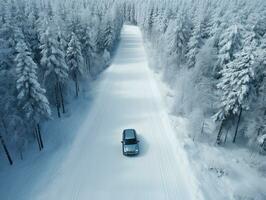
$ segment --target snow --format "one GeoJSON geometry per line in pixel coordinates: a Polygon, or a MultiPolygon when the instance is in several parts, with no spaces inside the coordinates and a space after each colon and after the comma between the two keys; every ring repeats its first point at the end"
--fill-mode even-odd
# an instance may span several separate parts
{"type": "MultiPolygon", "coordinates": [[[[164,102],[167,106],[168,113],[171,124],[175,131],[178,145],[185,151],[181,154],[187,155],[189,163],[191,167],[191,175],[195,176],[194,178],[199,181],[198,185],[205,200],[222,200],[226,199],[231,200],[266,200],[266,189],[265,191],[266,179],[265,173],[266,171],[266,165],[265,156],[258,153],[242,146],[227,142],[226,146],[220,146],[214,145],[215,141],[213,134],[214,127],[211,127],[214,123],[209,123],[206,118],[203,134],[206,136],[201,135],[197,140],[193,140],[200,135],[202,124],[196,124],[199,129],[195,130],[195,121],[194,121],[182,116],[178,116],[174,115],[170,112],[174,103],[174,91],[161,81],[161,74],[154,73],[154,81],[155,79],[164,102]],[[190,136],[190,132],[193,137],[190,136]],[[195,136],[195,131],[197,132],[195,136]]],[[[153,60],[153,56],[149,56],[149,60],[153,60]]],[[[194,111],[192,116],[196,117],[196,113],[194,111]]]]}
{"type": "Polygon", "coordinates": [[[258,139],[257,139],[259,144],[262,145],[263,145],[266,140],[266,134],[263,134],[265,135],[260,135],[262,136],[258,137],[258,139]]]}
{"type": "Polygon", "coordinates": [[[46,147],[42,153],[27,155],[27,159],[17,163],[12,167],[2,166],[0,170],[0,189],[1,199],[10,200],[56,200],[60,199],[69,200],[89,200],[113,200],[126,199],[151,200],[203,199],[197,183],[192,173],[185,153],[182,146],[178,143],[168,117],[167,110],[151,71],[148,66],[147,58],[144,48],[140,31],[136,26],[125,25],[122,32],[121,41],[111,66],[101,74],[99,78],[93,86],[93,90],[74,102],[70,105],[69,116],[46,124],[43,131],[50,133],[44,137],[46,147]],[[123,157],[121,144],[122,130],[127,128],[133,128],[137,130],[140,146],[140,155],[135,157],[123,157]]]}
{"type": "MultiPolygon", "coordinates": [[[[187,155],[191,171],[191,175],[195,177],[205,200],[266,200],[266,191],[265,187],[266,183],[266,164],[265,155],[259,154],[257,149],[251,146],[247,147],[245,139],[237,138],[237,142],[233,144],[231,135],[229,131],[226,144],[215,145],[218,130],[216,125],[208,114],[204,116],[204,111],[208,111],[203,104],[213,104],[211,99],[213,88],[205,91],[205,87],[199,88],[197,84],[190,86],[191,82],[197,80],[196,78],[188,79],[187,73],[181,70],[177,71],[178,75],[175,78],[174,84],[169,84],[169,80],[165,80],[164,70],[158,70],[158,65],[165,62],[165,59],[161,59],[155,44],[153,44],[147,39],[145,45],[147,50],[150,66],[155,72],[153,78],[156,82],[164,102],[167,107],[169,117],[177,139],[175,144],[184,149],[183,155],[187,155]],[[191,101],[195,101],[198,106],[191,107],[191,101]],[[197,88],[201,90],[201,95],[197,95],[197,88]],[[182,93],[186,94],[185,98],[183,97],[182,93]],[[184,98],[183,100],[178,100],[177,98],[184,98]]],[[[197,60],[198,64],[190,72],[194,77],[201,73],[205,73],[204,69],[210,69],[207,67],[198,69],[198,65],[203,65],[197,60]]],[[[210,62],[209,56],[206,57],[208,51],[203,50],[204,56],[199,54],[198,56],[207,66],[210,62]]],[[[249,133],[254,135],[254,129],[249,133]]],[[[209,84],[211,82],[207,79],[209,84]]]]}

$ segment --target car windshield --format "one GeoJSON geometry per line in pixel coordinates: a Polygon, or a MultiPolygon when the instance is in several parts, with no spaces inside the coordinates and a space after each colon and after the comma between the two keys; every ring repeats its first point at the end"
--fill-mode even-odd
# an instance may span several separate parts
{"type": "Polygon", "coordinates": [[[125,142],[125,144],[129,145],[132,144],[136,144],[136,142],[137,144],[136,139],[126,139],[125,142]]]}

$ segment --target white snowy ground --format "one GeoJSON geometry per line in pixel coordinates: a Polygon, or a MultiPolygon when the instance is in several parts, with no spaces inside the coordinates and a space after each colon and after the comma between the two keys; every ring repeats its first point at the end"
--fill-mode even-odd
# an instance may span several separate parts
{"type": "MultiPolygon", "coordinates": [[[[168,108],[169,117],[176,134],[176,142],[179,146],[179,147],[184,149],[192,169],[191,173],[194,175],[199,182],[198,186],[200,187],[201,192],[206,200],[266,200],[266,160],[264,155],[261,155],[257,152],[245,147],[241,143],[232,144],[232,139],[228,137],[226,145],[219,146],[215,145],[216,135],[216,131],[212,119],[205,119],[204,133],[201,135],[201,123],[197,131],[195,125],[187,118],[183,116],[177,116],[172,114],[174,103],[175,91],[162,82],[161,74],[157,72],[153,74],[162,97],[168,108]],[[189,135],[193,135],[195,138],[194,142],[189,135]]],[[[154,70],[157,65],[154,61],[159,59],[154,58],[155,54],[151,48],[149,43],[144,44],[147,49],[149,61],[149,64],[154,70]]]]}
{"type": "Polygon", "coordinates": [[[161,82],[159,74],[154,76],[157,81],[157,83],[163,97],[163,101],[168,105],[169,115],[171,123],[174,128],[179,146],[184,149],[192,168],[191,172],[199,182],[198,185],[205,200],[266,200],[266,163],[265,156],[258,154],[258,152],[253,152],[249,149],[237,144],[231,144],[229,140],[225,146],[215,146],[215,135],[213,138],[213,129],[208,130],[207,123],[205,126],[204,136],[200,135],[201,129],[200,125],[198,132],[200,138],[194,140],[188,136],[191,131],[196,129],[190,128],[193,126],[188,119],[184,117],[172,115],[170,111],[173,103],[174,92],[161,82]]]}
{"type": "Polygon", "coordinates": [[[175,134],[171,127],[169,118],[152,73],[149,68],[140,32],[137,27],[125,25],[122,32],[121,41],[112,65],[102,74],[94,87],[92,95],[84,96],[70,105],[71,115],[63,119],[47,123],[44,128],[44,132],[50,132],[45,138],[47,148],[41,153],[31,153],[25,161],[16,162],[13,167],[0,166],[0,199],[7,200],[104,200],[177,200],[204,199],[198,189],[198,183],[193,176],[185,154],[176,141],[175,134]],[[139,134],[140,146],[140,155],[135,157],[126,157],[122,155],[121,146],[121,133],[124,128],[135,128],[139,134]]]}

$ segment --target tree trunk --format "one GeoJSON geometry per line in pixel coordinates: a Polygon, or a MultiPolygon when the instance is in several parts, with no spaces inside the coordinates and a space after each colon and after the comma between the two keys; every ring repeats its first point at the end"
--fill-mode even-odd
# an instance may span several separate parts
{"type": "Polygon", "coordinates": [[[41,147],[43,149],[44,148],[43,141],[40,129],[40,126],[38,122],[37,127],[38,133],[41,147]]]}
{"type": "Polygon", "coordinates": [[[227,130],[224,141],[224,145],[226,143],[229,130],[229,126],[227,129],[227,130]]]}
{"type": "Polygon", "coordinates": [[[235,132],[233,140],[233,143],[235,143],[238,131],[240,121],[242,113],[242,106],[240,109],[240,113],[239,114],[237,123],[235,132]]]}
{"type": "Polygon", "coordinates": [[[36,127],[34,127],[34,131],[38,145],[39,151],[41,151],[41,146],[39,136],[38,131],[36,127]]]}
{"type": "Polygon", "coordinates": [[[79,81],[78,83],[78,79],[77,77],[77,82],[78,94],[80,92],[79,81]]]}
{"type": "Polygon", "coordinates": [[[78,97],[78,85],[77,80],[75,80],[75,84],[76,92],[76,97],[78,97]]]}
{"type": "Polygon", "coordinates": [[[89,58],[88,65],[88,72],[91,77],[91,56],[89,56],[88,60],[89,58]]]}
{"type": "Polygon", "coordinates": [[[221,123],[218,134],[217,135],[216,144],[220,145],[221,144],[221,140],[222,130],[224,123],[224,119],[221,123]]]}
{"type": "Polygon", "coordinates": [[[23,159],[23,153],[21,149],[20,151],[20,157],[22,161],[23,159]]]}
{"type": "Polygon", "coordinates": [[[3,127],[5,130],[7,136],[8,132],[6,124],[3,117],[1,119],[3,126],[3,127]]]}
{"type": "Polygon", "coordinates": [[[78,94],[80,91],[79,85],[78,74],[76,74],[76,78],[77,82],[78,94]]]}
{"type": "Polygon", "coordinates": [[[1,134],[0,137],[1,143],[6,155],[10,165],[14,164],[13,163],[12,159],[9,152],[7,148],[4,140],[1,134]]]}
{"type": "Polygon", "coordinates": [[[77,75],[75,71],[74,74],[74,78],[76,93],[76,97],[78,97],[79,90],[78,81],[77,75]]]}
{"type": "Polygon", "coordinates": [[[61,117],[60,112],[60,105],[58,97],[58,92],[57,83],[55,86],[55,92],[56,104],[58,116],[60,118],[61,117]]]}
{"type": "Polygon", "coordinates": [[[257,138],[260,134],[261,128],[258,128],[257,134],[257,138]]]}
{"type": "Polygon", "coordinates": [[[88,72],[90,76],[91,74],[91,65],[89,60],[88,67],[88,72]]]}
{"type": "Polygon", "coordinates": [[[61,102],[62,108],[63,113],[65,113],[65,109],[64,100],[62,92],[61,82],[58,83],[59,87],[59,90],[61,102]]]}
{"type": "Polygon", "coordinates": [[[204,120],[202,125],[201,132],[201,136],[204,132],[204,128],[205,122],[204,120]]]}

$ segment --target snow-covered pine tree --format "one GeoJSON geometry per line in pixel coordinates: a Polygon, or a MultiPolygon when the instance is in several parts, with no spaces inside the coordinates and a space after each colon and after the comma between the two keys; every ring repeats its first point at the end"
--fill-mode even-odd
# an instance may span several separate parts
{"type": "Polygon", "coordinates": [[[218,44],[218,58],[217,63],[214,70],[216,71],[216,73],[221,70],[223,66],[235,59],[235,53],[239,51],[241,49],[242,45],[241,43],[242,39],[241,30],[242,28],[239,26],[235,24],[233,25],[232,25],[227,28],[221,33],[218,44]]]}
{"type": "Polygon", "coordinates": [[[65,52],[67,47],[67,43],[63,34],[61,30],[59,30],[57,34],[57,41],[59,45],[56,53],[55,54],[56,59],[58,60],[59,66],[57,66],[58,69],[54,71],[57,73],[58,81],[58,89],[59,91],[62,108],[62,112],[65,113],[65,105],[64,101],[63,90],[64,84],[68,78],[68,73],[69,69],[66,63],[66,57],[65,52]]]}
{"type": "Polygon", "coordinates": [[[144,29],[146,32],[148,37],[152,36],[151,35],[154,23],[154,9],[153,7],[149,7],[148,12],[146,17],[148,17],[144,19],[143,25],[144,29]]]}
{"type": "Polygon", "coordinates": [[[187,17],[185,14],[183,14],[178,16],[173,21],[170,28],[170,22],[166,33],[165,34],[165,35],[167,39],[167,51],[169,55],[174,55],[176,54],[180,60],[180,62],[184,62],[185,58],[186,50],[189,40],[190,32],[190,28],[187,17]]]}
{"type": "Polygon", "coordinates": [[[94,16],[93,19],[95,30],[96,47],[96,52],[99,53],[103,52],[104,50],[104,34],[103,36],[104,30],[103,32],[104,28],[104,25],[102,21],[100,20],[99,16],[94,16]]]}
{"type": "Polygon", "coordinates": [[[206,4],[201,10],[199,16],[198,16],[200,19],[200,24],[201,36],[202,40],[205,40],[209,38],[211,34],[211,30],[210,30],[212,25],[211,18],[213,10],[213,8],[209,5],[211,4],[206,4]]]}
{"type": "MultiPolygon", "coordinates": [[[[44,81],[47,85],[47,80],[52,81],[53,84],[54,82],[54,94],[56,101],[58,117],[60,117],[60,108],[62,105],[63,113],[65,112],[64,105],[64,101],[62,91],[62,84],[67,80],[68,76],[68,66],[66,65],[65,58],[62,41],[63,40],[62,35],[58,34],[57,33],[57,38],[52,34],[50,28],[48,27],[46,31],[41,35],[41,56],[42,54],[41,63],[42,67],[43,65],[44,77],[44,81]]],[[[51,85],[51,82],[48,83],[51,85]]]]}
{"type": "Polygon", "coordinates": [[[115,35],[114,31],[114,28],[109,15],[107,17],[106,15],[105,22],[103,24],[104,27],[103,32],[103,43],[105,48],[110,52],[111,52],[113,46],[114,38],[115,40],[114,35],[115,35]]]}
{"type": "MultiPolygon", "coordinates": [[[[221,92],[221,107],[216,116],[216,120],[223,121],[231,117],[238,116],[238,119],[234,136],[233,141],[235,143],[237,134],[239,122],[240,122],[241,116],[243,110],[248,110],[250,105],[250,98],[253,86],[254,76],[254,67],[255,61],[254,48],[251,47],[247,45],[244,49],[236,54],[236,59],[223,66],[225,67],[221,71],[221,78],[218,84],[217,83],[217,87],[221,92]]],[[[220,139],[218,135],[217,140],[218,144],[220,139]]]]}
{"type": "Polygon", "coordinates": [[[210,5],[209,18],[209,25],[210,26],[206,27],[206,31],[208,32],[210,37],[214,37],[217,41],[217,39],[219,36],[221,31],[220,30],[222,21],[221,23],[222,18],[223,20],[224,9],[224,5],[219,4],[218,6],[217,3],[214,3],[211,7],[210,5]]]}
{"type": "Polygon", "coordinates": [[[54,14],[53,7],[51,3],[51,1],[48,1],[46,6],[47,16],[51,19],[52,19],[54,14]]]}
{"type": "MultiPolygon", "coordinates": [[[[74,28],[73,30],[69,30],[69,34],[70,33],[74,32],[79,41],[81,41],[83,37],[86,32],[86,30],[87,26],[85,22],[83,22],[80,16],[74,16],[73,23],[73,28],[74,28]]],[[[83,43],[82,45],[81,43],[81,49],[82,47],[83,43]]],[[[68,35],[71,37],[71,34],[68,35]]]]}
{"type": "Polygon", "coordinates": [[[120,36],[121,28],[122,30],[123,22],[124,20],[122,16],[123,14],[121,10],[121,6],[118,4],[116,4],[113,9],[112,15],[112,19],[114,30],[114,39],[113,44],[116,43],[120,36]]]}
{"type": "Polygon", "coordinates": [[[14,17],[13,19],[15,10],[13,3],[15,2],[12,2],[12,4],[6,3],[5,10],[4,22],[1,27],[0,32],[0,37],[3,41],[2,42],[2,46],[4,46],[4,50],[3,48],[1,52],[0,51],[1,55],[3,53],[6,55],[0,61],[0,63],[4,64],[6,68],[7,67],[12,68],[15,54],[15,48],[16,44],[15,37],[15,33],[16,25],[14,17]]]}
{"type": "Polygon", "coordinates": [[[16,74],[17,78],[16,83],[16,87],[18,95],[17,96],[18,106],[28,122],[31,123],[34,130],[38,130],[36,134],[39,144],[40,149],[43,148],[43,144],[40,131],[39,124],[40,120],[44,118],[48,118],[51,114],[49,103],[45,95],[46,91],[40,85],[38,81],[37,72],[37,64],[33,61],[32,57],[32,53],[31,53],[22,37],[18,42],[16,46],[17,55],[15,59],[16,65],[16,74]]]}
{"type": "MultiPolygon", "coordinates": [[[[6,140],[10,139],[10,135],[8,131],[8,130],[11,120],[15,119],[14,115],[18,117],[18,113],[16,109],[16,99],[14,96],[14,84],[15,80],[13,75],[12,70],[10,70],[3,64],[2,63],[4,55],[1,53],[2,51],[2,47],[3,43],[1,41],[0,45],[0,98],[0,136],[1,144],[3,148],[10,165],[12,165],[13,161],[9,152],[9,150],[6,144],[6,140]]],[[[21,128],[18,130],[22,131],[21,128]]]]}
{"type": "Polygon", "coordinates": [[[102,57],[104,61],[105,67],[109,66],[110,64],[110,59],[111,57],[109,51],[105,49],[102,57]]]}
{"type": "Polygon", "coordinates": [[[169,18],[168,20],[166,14],[167,14],[164,10],[160,10],[158,14],[154,20],[155,22],[155,26],[156,26],[155,28],[157,33],[162,34],[164,34],[167,28],[169,22],[169,18]]]}
{"type": "Polygon", "coordinates": [[[178,16],[178,17],[170,21],[164,36],[165,38],[163,46],[164,46],[166,50],[165,49],[166,54],[164,59],[166,63],[165,64],[163,75],[165,81],[169,83],[173,82],[175,78],[178,69],[180,69],[181,64],[184,62],[187,45],[189,34],[189,29],[184,20],[185,20],[182,16],[178,16]]]}
{"type": "Polygon", "coordinates": [[[187,67],[190,68],[194,67],[196,62],[196,57],[199,51],[199,50],[203,43],[201,36],[201,31],[200,22],[196,22],[196,23],[193,30],[191,38],[189,40],[187,48],[188,48],[187,51],[186,57],[187,59],[187,67]]]}
{"type": "MultiPolygon", "coordinates": [[[[29,47],[32,51],[33,57],[35,62],[40,62],[40,48],[39,50],[40,42],[38,37],[37,22],[37,17],[35,12],[37,11],[33,10],[27,14],[28,19],[25,25],[24,33],[25,37],[26,43],[28,43],[29,47]]],[[[36,9],[38,8],[33,8],[36,9]]]]}
{"type": "Polygon", "coordinates": [[[262,148],[261,144],[258,144],[258,139],[264,135],[266,135],[266,78],[265,73],[262,77],[262,80],[257,84],[259,84],[256,89],[256,93],[257,95],[253,102],[252,101],[252,106],[250,110],[250,113],[248,113],[247,125],[246,136],[248,137],[250,146],[251,145],[257,147],[262,150],[264,151],[266,150],[262,148]]]}
{"type": "Polygon", "coordinates": [[[83,45],[82,51],[82,55],[83,55],[86,68],[87,71],[89,76],[91,75],[91,67],[92,63],[91,61],[93,57],[93,53],[95,52],[95,43],[94,39],[95,39],[91,29],[88,25],[86,29],[86,30],[82,39],[81,42],[83,45]]]}
{"type": "Polygon", "coordinates": [[[265,77],[266,75],[266,34],[264,34],[263,38],[262,36],[260,43],[261,41],[259,48],[257,48],[257,50],[256,54],[258,55],[258,59],[260,63],[260,70],[261,68],[260,72],[264,73],[265,77]]]}
{"type": "Polygon", "coordinates": [[[67,45],[67,43],[65,34],[59,27],[57,34],[57,42],[58,40],[60,50],[64,53],[62,54],[66,54],[64,52],[66,51],[68,43],[67,45]]]}
{"type": "MultiPolygon", "coordinates": [[[[252,102],[252,110],[254,114],[253,114],[251,118],[250,116],[247,123],[248,130],[247,131],[247,135],[249,138],[250,144],[255,145],[253,144],[258,145],[257,140],[260,137],[266,134],[266,35],[264,34],[260,41],[260,45],[256,48],[256,52],[257,61],[254,69],[255,73],[254,83],[256,92],[256,96],[252,102]]],[[[257,37],[253,38],[258,35],[256,29],[254,33],[253,31],[253,36],[254,37],[250,37],[256,40],[257,37]]]]}
{"type": "Polygon", "coordinates": [[[76,96],[80,95],[79,94],[79,76],[83,75],[84,70],[83,67],[83,59],[81,51],[80,42],[79,42],[77,37],[76,37],[75,33],[72,32],[72,36],[70,42],[69,42],[66,56],[67,60],[67,65],[68,63],[70,73],[74,82],[75,82],[76,96]]]}

